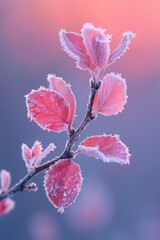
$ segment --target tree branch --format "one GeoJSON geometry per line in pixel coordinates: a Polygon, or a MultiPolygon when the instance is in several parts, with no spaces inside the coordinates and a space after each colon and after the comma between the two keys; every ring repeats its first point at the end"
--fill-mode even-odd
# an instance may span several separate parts
{"type": "Polygon", "coordinates": [[[60,156],[56,158],[37,167],[34,172],[31,172],[29,173],[17,183],[6,192],[0,194],[0,201],[4,200],[6,198],[10,197],[16,193],[19,192],[23,191],[28,188],[26,188],[26,183],[28,183],[34,176],[43,171],[49,168],[50,166],[55,164],[58,160],[63,159],[69,158],[70,160],[73,156],[73,152],[72,154],[71,149],[77,140],[78,140],[81,133],[95,117],[95,116],[92,115],[92,109],[95,95],[100,86],[100,81],[96,83],[96,82],[92,80],[91,83],[91,90],[89,98],[89,102],[87,107],[87,111],[85,116],[84,119],[76,130],[73,129],[71,130],[70,131],[69,139],[67,144],[63,152],[60,156]]]}

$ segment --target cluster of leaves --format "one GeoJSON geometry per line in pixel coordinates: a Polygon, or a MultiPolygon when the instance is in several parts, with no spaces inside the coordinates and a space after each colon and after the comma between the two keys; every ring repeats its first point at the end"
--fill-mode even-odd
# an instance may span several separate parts
{"type": "MultiPolygon", "coordinates": [[[[71,151],[72,147],[77,140],[80,134],[90,121],[96,118],[100,114],[107,116],[115,115],[122,111],[127,99],[125,78],[124,80],[120,74],[113,74],[115,73],[106,74],[106,68],[111,64],[118,60],[127,50],[131,41],[136,36],[131,32],[125,32],[119,44],[115,50],[111,53],[110,46],[111,36],[105,34],[105,30],[94,27],[92,24],[88,23],[83,26],[80,34],[72,32],[68,32],[61,30],[59,35],[61,44],[65,52],[74,59],[77,67],[82,70],[87,70],[91,75],[90,82],[90,87],[91,91],[86,115],[83,121],[77,129],[72,128],[76,111],[76,100],[70,86],[61,78],[50,74],[47,78],[49,84],[49,88],[41,87],[37,90],[32,90],[26,97],[26,104],[29,118],[35,122],[44,130],[60,133],[65,130],[68,135],[68,142],[62,154],[58,159],[50,161],[49,165],[40,165],[41,161],[52,151],[56,148],[52,142],[43,152],[41,143],[37,140],[31,149],[26,144],[22,144],[22,156],[29,174],[33,175],[41,170],[48,169],[45,173],[44,184],[46,194],[51,203],[62,213],[64,209],[73,203],[80,192],[83,180],[81,172],[80,166],[73,161],[77,154],[83,153],[90,157],[96,158],[106,162],[114,162],[122,164],[129,164],[129,151],[125,144],[121,141],[117,135],[100,135],[88,137],[80,143],[75,151],[71,151]]],[[[14,207],[14,203],[9,197],[0,202],[0,215],[7,213],[14,207]]],[[[1,176],[2,193],[8,190],[10,177],[9,173],[3,170],[1,176]]]]}

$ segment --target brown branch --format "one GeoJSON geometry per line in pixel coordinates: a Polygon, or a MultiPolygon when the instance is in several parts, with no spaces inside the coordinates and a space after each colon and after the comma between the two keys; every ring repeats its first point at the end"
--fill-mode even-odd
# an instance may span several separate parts
{"type": "Polygon", "coordinates": [[[92,110],[94,98],[96,93],[100,86],[100,82],[96,83],[94,82],[96,81],[91,81],[91,90],[89,98],[89,102],[87,107],[87,111],[85,116],[84,119],[76,130],[72,129],[70,132],[69,139],[67,144],[63,152],[60,156],[56,158],[37,167],[34,172],[29,173],[17,183],[6,192],[1,194],[0,195],[0,201],[4,200],[6,198],[10,197],[16,193],[19,192],[23,191],[28,188],[26,188],[26,183],[28,183],[34,176],[43,171],[49,168],[50,166],[55,164],[58,160],[63,159],[70,158],[70,160],[73,156],[73,152],[72,154],[71,149],[76,141],[78,140],[81,133],[95,117],[95,116],[92,115],[92,110]]]}

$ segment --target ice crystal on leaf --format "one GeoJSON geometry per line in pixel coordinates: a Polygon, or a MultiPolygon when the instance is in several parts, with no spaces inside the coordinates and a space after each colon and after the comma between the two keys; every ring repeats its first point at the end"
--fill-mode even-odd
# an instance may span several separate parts
{"type": "Polygon", "coordinates": [[[57,208],[58,208],[58,212],[64,213],[64,208],[65,208],[72,204],[74,202],[78,195],[81,189],[82,183],[82,176],[81,171],[79,165],[68,159],[64,159],[59,161],[52,166],[50,168],[45,176],[44,184],[47,196],[52,204],[57,208]]]}

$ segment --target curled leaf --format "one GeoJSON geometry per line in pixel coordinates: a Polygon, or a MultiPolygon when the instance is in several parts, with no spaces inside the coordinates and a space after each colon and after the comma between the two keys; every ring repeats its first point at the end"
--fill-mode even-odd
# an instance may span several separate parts
{"type": "Polygon", "coordinates": [[[54,206],[54,207],[58,208],[58,212],[63,213],[65,208],[72,204],[74,202],[78,195],[81,189],[82,183],[82,176],[81,171],[79,165],[72,161],[68,159],[63,159],[65,160],[60,160],[50,167],[46,175],[45,174],[44,185],[47,197],[54,206]]]}
{"type": "Polygon", "coordinates": [[[118,136],[102,135],[97,135],[99,136],[94,136],[86,138],[79,146],[78,148],[78,152],[83,153],[84,153],[90,157],[94,157],[94,158],[103,160],[105,162],[109,162],[107,163],[114,162],[122,164],[129,164],[129,155],[130,157],[129,151],[126,145],[120,140],[118,136]]]}
{"type": "Polygon", "coordinates": [[[118,74],[110,73],[112,74],[107,74],[103,79],[101,83],[101,85],[95,96],[93,104],[93,115],[95,115],[98,113],[99,113],[106,116],[115,115],[122,111],[127,99],[126,89],[127,89],[125,80],[118,74]]]}

